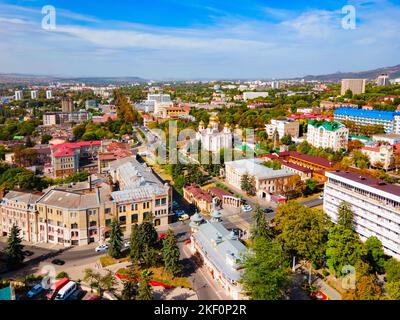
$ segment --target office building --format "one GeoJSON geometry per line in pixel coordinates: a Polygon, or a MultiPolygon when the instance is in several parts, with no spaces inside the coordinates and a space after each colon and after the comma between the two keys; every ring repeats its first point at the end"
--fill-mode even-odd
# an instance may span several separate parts
{"type": "Polygon", "coordinates": [[[347,91],[348,90],[352,91],[353,95],[362,94],[360,93],[365,93],[366,79],[343,79],[341,85],[341,93],[342,97],[347,91]]]}
{"type": "Polygon", "coordinates": [[[389,86],[390,84],[389,75],[387,74],[383,74],[379,75],[376,81],[377,86],[389,86]]]}
{"type": "Polygon", "coordinates": [[[382,243],[385,253],[400,260],[400,220],[399,216],[400,202],[400,186],[386,183],[382,181],[355,173],[340,171],[326,172],[327,180],[324,190],[324,201],[323,208],[333,222],[337,223],[339,206],[344,202],[349,204],[354,215],[353,219],[354,229],[360,236],[363,241],[373,236],[377,237],[382,243]]]}

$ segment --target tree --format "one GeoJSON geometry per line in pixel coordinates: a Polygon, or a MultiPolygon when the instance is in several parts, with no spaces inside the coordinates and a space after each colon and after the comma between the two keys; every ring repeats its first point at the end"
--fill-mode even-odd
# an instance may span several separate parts
{"type": "Polygon", "coordinates": [[[4,251],[6,255],[8,264],[10,269],[15,269],[19,267],[20,267],[23,262],[25,256],[23,250],[24,246],[21,244],[22,240],[20,236],[19,237],[20,231],[20,229],[15,225],[13,225],[10,231],[10,234],[7,241],[7,246],[4,251]]]}
{"type": "Polygon", "coordinates": [[[349,99],[353,98],[353,92],[349,89],[347,89],[344,95],[344,97],[349,99]]]}
{"type": "Polygon", "coordinates": [[[163,241],[162,253],[164,262],[165,270],[175,276],[179,275],[181,272],[181,266],[179,261],[180,255],[180,251],[177,245],[176,239],[174,234],[172,230],[168,230],[167,234],[163,241]]]}
{"type": "Polygon", "coordinates": [[[146,245],[150,247],[154,247],[157,243],[158,237],[157,231],[156,231],[152,222],[146,221],[140,225],[139,231],[139,235],[141,246],[143,247],[146,245]]]}
{"type": "Polygon", "coordinates": [[[352,230],[353,230],[353,213],[351,209],[350,204],[346,203],[347,202],[343,202],[339,205],[338,214],[338,219],[337,223],[345,228],[352,230]]]}
{"type": "Polygon", "coordinates": [[[355,151],[354,151],[352,156],[353,162],[356,167],[360,169],[366,169],[370,165],[370,161],[368,156],[362,153],[361,151],[357,150],[355,151]]]}
{"type": "Polygon", "coordinates": [[[394,300],[400,300],[400,281],[395,281],[393,282],[389,282],[385,284],[385,291],[387,292],[389,299],[394,300]]]}
{"type": "Polygon", "coordinates": [[[52,135],[48,134],[44,134],[41,138],[41,144],[48,144],[51,139],[52,141],[52,135]]]}
{"type": "Polygon", "coordinates": [[[247,175],[249,174],[244,174],[241,178],[241,189],[247,193],[249,195],[255,195],[255,181],[254,177],[247,175]]]}
{"type": "Polygon", "coordinates": [[[312,194],[317,191],[318,186],[318,182],[314,179],[310,178],[312,179],[307,179],[305,182],[305,192],[303,192],[307,195],[312,194]]]}
{"type": "Polygon", "coordinates": [[[100,296],[102,296],[104,291],[111,291],[115,285],[116,281],[114,275],[111,271],[108,271],[106,275],[103,276],[101,273],[93,271],[95,270],[88,268],[84,270],[84,281],[88,283],[92,287],[98,288],[98,292],[100,296]]]}
{"type": "Polygon", "coordinates": [[[253,241],[259,237],[266,237],[272,239],[273,237],[273,232],[269,225],[269,224],[266,219],[264,213],[258,206],[254,211],[252,215],[253,217],[253,222],[251,230],[251,237],[253,241]]]}
{"type": "Polygon", "coordinates": [[[377,237],[373,236],[368,238],[364,245],[366,250],[366,258],[371,267],[373,272],[383,273],[384,269],[385,261],[385,254],[381,242],[377,237]]]}
{"type": "Polygon", "coordinates": [[[384,267],[386,275],[387,281],[390,282],[400,281],[400,262],[394,258],[391,258],[385,262],[384,267]]]}
{"type": "Polygon", "coordinates": [[[130,238],[130,254],[131,260],[134,265],[136,265],[140,264],[141,254],[142,252],[142,248],[140,240],[140,230],[139,226],[136,224],[132,226],[130,238]]]}
{"type": "Polygon", "coordinates": [[[286,135],[282,137],[281,142],[283,145],[287,145],[288,146],[292,144],[292,139],[291,135],[286,135]]]}
{"type": "Polygon", "coordinates": [[[121,254],[121,251],[123,243],[123,234],[120,226],[117,220],[113,220],[111,224],[110,238],[109,245],[108,253],[111,257],[115,258],[119,258],[121,254]]]}
{"type": "Polygon", "coordinates": [[[325,253],[325,244],[327,239],[329,220],[322,210],[311,209],[295,201],[291,201],[278,207],[274,220],[275,228],[278,233],[278,239],[283,245],[283,246],[290,254],[299,256],[318,264],[322,264],[322,260],[325,253]]]}
{"type": "Polygon", "coordinates": [[[157,250],[155,250],[152,246],[151,248],[148,244],[144,244],[143,246],[142,253],[142,258],[143,266],[147,268],[149,268],[158,265],[159,261],[159,256],[157,250]]]}
{"type": "Polygon", "coordinates": [[[243,258],[242,266],[244,270],[239,281],[243,286],[244,292],[253,300],[279,300],[283,298],[285,288],[288,281],[288,274],[284,266],[285,262],[284,254],[280,245],[277,241],[269,239],[265,237],[257,237],[253,243],[250,251],[243,258]]]}
{"type": "Polygon", "coordinates": [[[153,295],[151,286],[149,284],[149,280],[150,280],[147,272],[142,272],[142,276],[140,280],[139,285],[138,291],[136,299],[139,300],[153,300],[153,295]]]}
{"type": "Polygon", "coordinates": [[[331,228],[329,232],[326,253],[327,263],[332,272],[334,272],[340,276],[342,273],[343,267],[347,265],[355,266],[358,261],[364,256],[363,246],[357,234],[352,230],[343,226],[344,225],[337,224],[331,228]]]}
{"type": "Polygon", "coordinates": [[[127,279],[123,281],[123,288],[121,294],[122,301],[123,300],[134,300],[136,296],[137,292],[137,286],[135,282],[131,279],[127,279]]]}

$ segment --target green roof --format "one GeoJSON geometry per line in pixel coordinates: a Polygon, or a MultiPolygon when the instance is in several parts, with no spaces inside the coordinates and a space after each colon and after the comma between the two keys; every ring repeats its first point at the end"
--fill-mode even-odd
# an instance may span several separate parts
{"type": "Polygon", "coordinates": [[[343,127],[343,124],[336,122],[335,122],[323,121],[325,122],[315,121],[314,120],[307,123],[313,126],[313,127],[318,128],[322,127],[327,130],[330,131],[335,131],[343,127]]]}
{"type": "Polygon", "coordinates": [[[24,136],[14,136],[13,139],[16,140],[20,140],[24,139],[24,136]]]}
{"type": "Polygon", "coordinates": [[[349,137],[351,139],[356,139],[370,141],[373,139],[371,138],[366,136],[362,136],[354,135],[350,134],[349,137]]]}

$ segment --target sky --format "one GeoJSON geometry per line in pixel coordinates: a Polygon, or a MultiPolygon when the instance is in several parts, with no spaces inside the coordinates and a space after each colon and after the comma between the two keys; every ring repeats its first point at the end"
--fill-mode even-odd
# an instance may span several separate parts
{"type": "Polygon", "coordinates": [[[359,71],[400,64],[400,0],[356,0],[352,1],[334,0],[133,0],[96,1],[68,0],[18,0],[0,0],[0,73],[16,73],[79,77],[107,77],[136,76],[150,80],[185,79],[265,79],[297,77],[338,72],[359,71]],[[342,21],[347,15],[341,11],[346,4],[355,8],[355,29],[343,28],[342,21]],[[43,6],[52,6],[55,10],[55,28],[48,29],[46,13],[42,13],[43,6]],[[42,20],[46,23],[43,29],[42,20]]]}

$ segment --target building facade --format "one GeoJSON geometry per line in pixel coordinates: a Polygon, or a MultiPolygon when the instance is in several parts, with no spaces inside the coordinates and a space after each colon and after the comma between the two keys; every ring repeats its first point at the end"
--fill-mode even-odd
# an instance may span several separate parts
{"type": "Polygon", "coordinates": [[[337,222],[339,205],[344,202],[349,203],[354,215],[353,220],[354,228],[364,242],[371,236],[377,237],[382,243],[385,253],[394,257],[400,260],[400,190],[400,186],[388,184],[382,181],[374,179],[355,173],[340,171],[326,172],[328,180],[325,184],[324,193],[324,201],[323,208],[333,222],[337,222]]]}
{"type": "Polygon", "coordinates": [[[270,124],[265,125],[268,136],[272,137],[275,131],[277,131],[279,135],[280,138],[285,137],[283,136],[289,135],[294,138],[298,138],[299,136],[299,122],[291,120],[292,119],[272,119],[270,124]]]}
{"type": "Polygon", "coordinates": [[[334,150],[334,151],[338,151],[342,149],[347,150],[348,144],[349,131],[343,124],[336,122],[328,122],[310,121],[308,124],[307,138],[307,142],[313,146],[319,148],[330,148],[334,150]]]}
{"type": "Polygon", "coordinates": [[[395,160],[393,147],[389,145],[377,145],[375,146],[365,146],[361,149],[362,153],[368,156],[370,160],[370,163],[372,167],[378,167],[382,166],[382,169],[387,170],[394,168],[394,164],[395,160]]]}
{"type": "Polygon", "coordinates": [[[344,96],[347,90],[351,90],[354,96],[355,95],[365,93],[366,79],[342,79],[341,86],[341,95],[344,96]]]}
{"type": "Polygon", "coordinates": [[[229,126],[226,122],[221,132],[219,126],[219,118],[216,116],[211,116],[207,127],[206,129],[202,120],[199,125],[198,131],[196,135],[197,140],[201,141],[201,145],[203,149],[209,151],[213,152],[217,152],[222,149],[227,149],[232,148],[233,142],[233,135],[229,126]]]}

